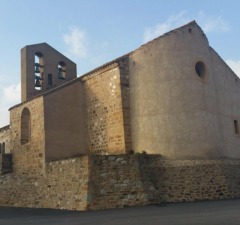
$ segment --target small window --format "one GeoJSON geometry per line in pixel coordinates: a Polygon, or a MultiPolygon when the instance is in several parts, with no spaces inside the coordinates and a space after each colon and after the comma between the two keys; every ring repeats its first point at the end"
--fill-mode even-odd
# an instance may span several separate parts
{"type": "Polygon", "coordinates": [[[0,142],[0,155],[2,152],[2,144],[0,142]]]}
{"type": "Polygon", "coordinates": [[[3,142],[2,145],[2,154],[5,154],[5,142],[3,142]]]}
{"type": "Polygon", "coordinates": [[[52,86],[53,84],[52,74],[48,74],[48,86],[52,86]]]}
{"type": "Polygon", "coordinates": [[[196,74],[197,74],[199,78],[204,79],[206,75],[206,71],[204,63],[200,61],[199,61],[195,64],[195,68],[196,74]]]}
{"type": "Polygon", "coordinates": [[[59,62],[58,67],[58,78],[61,79],[65,79],[66,77],[66,64],[63,62],[59,62]]]}
{"type": "Polygon", "coordinates": [[[234,120],[234,130],[236,135],[239,135],[239,131],[238,120],[234,120]]]}

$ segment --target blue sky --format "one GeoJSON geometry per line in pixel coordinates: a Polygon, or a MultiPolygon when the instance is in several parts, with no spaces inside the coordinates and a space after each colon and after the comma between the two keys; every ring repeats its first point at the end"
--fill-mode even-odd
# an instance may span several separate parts
{"type": "Polygon", "coordinates": [[[29,0],[0,0],[0,46],[1,54],[0,87],[0,127],[9,124],[8,108],[20,102],[20,49],[27,45],[46,42],[59,51],[77,63],[77,68],[79,76],[100,65],[135,49],[144,43],[162,34],[187,23],[194,20],[200,25],[206,34],[210,44],[237,74],[240,75],[240,15],[239,11],[240,5],[240,0],[203,0],[199,1],[193,0],[122,0],[120,1],[112,0],[43,0],[39,1],[29,0]]]}

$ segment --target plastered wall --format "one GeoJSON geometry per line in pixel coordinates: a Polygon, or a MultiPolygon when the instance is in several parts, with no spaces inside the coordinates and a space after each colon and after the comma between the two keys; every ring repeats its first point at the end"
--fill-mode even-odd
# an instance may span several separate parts
{"type": "Polygon", "coordinates": [[[81,81],[77,81],[72,84],[58,90],[58,91],[49,93],[44,96],[44,110],[45,132],[45,142],[46,160],[49,161],[87,154],[87,151],[85,139],[85,123],[86,121],[83,114],[84,110],[83,101],[83,89],[81,81]]]}
{"type": "Polygon", "coordinates": [[[164,157],[174,159],[208,159],[228,157],[240,157],[239,140],[234,136],[233,127],[233,123],[229,117],[234,117],[239,118],[239,103],[237,95],[239,96],[239,82],[234,81],[237,79],[229,70],[225,64],[208,45],[208,42],[203,32],[194,22],[182,28],[175,30],[160,37],[130,54],[129,63],[130,91],[131,113],[132,147],[135,151],[139,152],[146,151],[150,153],[162,154],[164,157]],[[204,78],[200,78],[196,73],[195,66],[198,61],[204,62],[205,68],[205,74],[204,78]],[[228,118],[222,115],[228,112],[228,118]],[[222,101],[228,102],[222,105],[222,101]]]}
{"type": "Polygon", "coordinates": [[[211,48],[210,54],[211,52],[211,60],[213,64],[213,71],[215,86],[216,95],[218,108],[218,112],[220,120],[219,121],[219,131],[222,136],[221,154],[225,157],[232,158],[240,158],[240,134],[236,134],[234,126],[234,120],[238,121],[238,126],[240,122],[240,80],[232,71],[223,61],[217,53],[211,48]]]}

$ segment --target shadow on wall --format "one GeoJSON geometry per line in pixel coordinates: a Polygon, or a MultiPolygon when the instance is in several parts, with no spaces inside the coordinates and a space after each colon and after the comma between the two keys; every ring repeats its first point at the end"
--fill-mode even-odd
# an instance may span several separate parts
{"type": "Polygon", "coordinates": [[[93,210],[111,208],[120,208],[130,206],[136,206],[152,204],[158,204],[163,202],[162,193],[165,193],[164,186],[160,188],[158,180],[160,171],[155,167],[148,168],[148,156],[140,154],[123,154],[121,155],[95,156],[90,156],[89,161],[89,188],[88,192],[89,200],[87,210],[93,210]],[[144,167],[140,165],[144,163],[144,167]]]}
{"type": "Polygon", "coordinates": [[[157,204],[161,202],[183,202],[188,201],[211,200],[235,198],[240,198],[240,161],[229,160],[163,160],[159,155],[147,155],[144,157],[140,157],[139,160],[140,171],[141,177],[146,194],[147,193],[150,204],[157,204]]]}
{"type": "Polygon", "coordinates": [[[232,198],[240,198],[240,161],[214,160],[164,160],[161,155],[134,154],[130,155],[124,155],[90,156],[89,161],[89,172],[88,201],[87,210],[93,210],[111,208],[120,208],[128,206],[133,206],[155,204],[159,204],[165,202],[180,202],[206,200],[212,200],[232,198]]]}
{"type": "Polygon", "coordinates": [[[1,173],[4,174],[8,173],[12,173],[13,171],[12,155],[13,154],[2,154],[2,169],[1,173]]]}
{"type": "Polygon", "coordinates": [[[240,165],[239,160],[223,160],[217,164],[215,170],[218,171],[219,176],[213,176],[211,182],[214,183],[218,183],[218,187],[216,187],[215,191],[217,195],[216,197],[219,198],[240,198],[240,165]]]}
{"type": "Polygon", "coordinates": [[[144,152],[138,156],[138,159],[140,176],[143,186],[145,193],[146,193],[149,204],[159,204],[166,201],[165,196],[168,187],[166,186],[165,181],[168,177],[167,173],[166,168],[162,167],[161,164],[161,160],[159,164],[159,159],[163,159],[161,155],[148,155],[144,152]]]}

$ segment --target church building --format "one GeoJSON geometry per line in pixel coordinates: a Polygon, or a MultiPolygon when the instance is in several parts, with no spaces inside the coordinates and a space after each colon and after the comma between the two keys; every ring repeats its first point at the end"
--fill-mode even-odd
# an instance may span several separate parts
{"type": "MultiPolygon", "coordinates": [[[[149,157],[154,162],[154,157],[169,163],[189,161],[202,165],[211,161],[224,163],[228,160],[238,162],[235,168],[239,177],[235,177],[236,185],[240,177],[240,106],[240,81],[238,77],[209,44],[207,37],[196,22],[192,22],[169,32],[143,45],[137,49],[105,64],[77,78],[77,67],[75,63],[46,43],[25,46],[21,51],[21,103],[10,108],[10,125],[0,129],[0,149],[2,155],[12,155],[4,159],[11,160],[12,167],[11,174],[31,177],[49,179],[48,175],[55,167],[50,168],[53,164],[70,160],[88,159],[88,176],[90,172],[89,166],[96,172],[95,164],[89,162],[95,157],[101,157],[109,162],[116,157],[149,157]]],[[[114,204],[109,199],[108,206],[95,207],[97,192],[93,183],[95,174],[88,181],[87,202],[84,207],[65,207],[71,209],[84,209],[118,207],[129,205],[148,204],[146,199],[139,203],[136,196],[131,191],[135,203],[128,203],[114,204]]],[[[38,199],[36,205],[40,207],[48,207],[59,208],[63,207],[60,203],[53,206],[43,203],[38,199]]],[[[160,193],[167,190],[154,187],[158,191],[154,198],[160,200],[160,193]]],[[[50,191],[45,180],[41,190],[50,191]]],[[[121,164],[127,171],[134,164],[121,164]]],[[[190,200],[207,199],[203,194],[190,200]]],[[[154,170],[154,179],[161,176],[154,170]]],[[[239,196],[240,190],[236,193],[230,189],[234,196],[239,196]]],[[[33,207],[34,203],[30,201],[27,206],[33,207]]],[[[140,160],[146,167],[146,160],[140,160]]],[[[104,188],[99,191],[104,195],[104,188]]],[[[229,197],[228,193],[220,196],[229,197]]],[[[140,193],[146,193],[142,188],[140,193]]],[[[184,190],[178,196],[185,194],[184,190]]],[[[177,201],[185,199],[179,197],[177,201]]],[[[171,199],[171,193],[167,199],[171,199]]]]}

